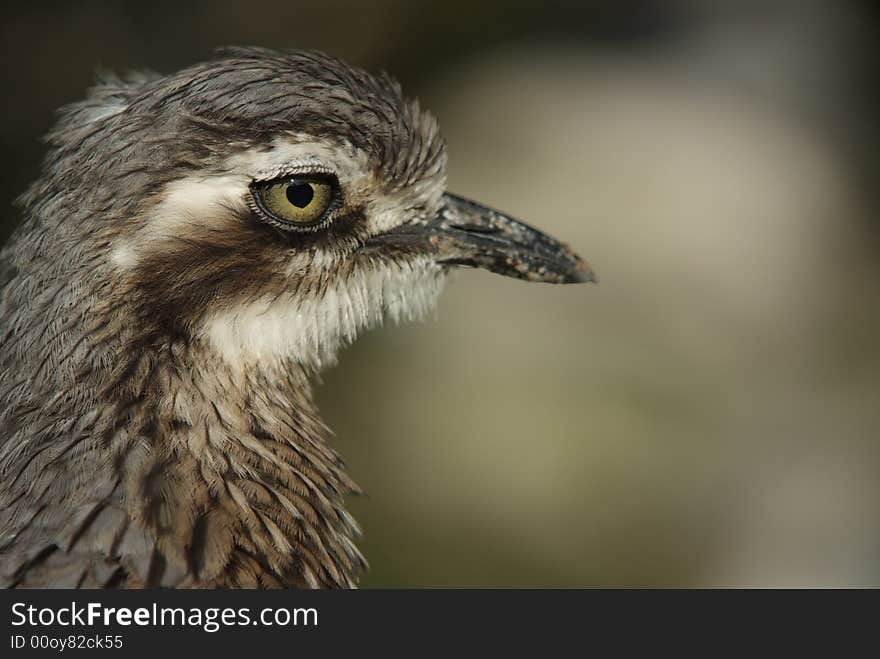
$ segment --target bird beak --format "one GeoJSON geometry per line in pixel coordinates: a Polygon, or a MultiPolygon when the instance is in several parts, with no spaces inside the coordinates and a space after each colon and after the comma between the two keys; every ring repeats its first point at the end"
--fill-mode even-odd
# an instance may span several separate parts
{"type": "Polygon", "coordinates": [[[364,247],[392,244],[405,251],[431,255],[438,263],[482,268],[498,274],[530,281],[553,283],[574,283],[598,281],[590,267],[563,243],[519,221],[494,210],[447,192],[436,216],[430,219],[404,223],[392,231],[370,239],[364,247]]]}

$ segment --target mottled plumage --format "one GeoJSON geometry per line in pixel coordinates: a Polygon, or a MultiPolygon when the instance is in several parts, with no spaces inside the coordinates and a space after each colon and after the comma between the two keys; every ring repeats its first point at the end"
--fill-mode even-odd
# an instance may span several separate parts
{"type": "Polygon", "coordinates": [[[415,319],[432,308],[449,267],[459,263],[542,281],[583,281],[590,277],[582,262],[555,241],[498,214],[445,194],[445,148],[435,121],[403,97],[397,84],[318,53],[237,49],[168,77],[148,76],[103,80],[84,101],[66,107],[50,135],[42,175],[23,196],[24,221],[0,255],[0,585],[23,587],[353,587],[365,561],[353,543],[359,529],[342,504],[344,495],[358,491],[332,447],[313,400],[308,376],[332,362],[337,349],[386,316],[415,319]],[[327,226],[283,231],[264,222],[250,192],[253,183],[305,171],[334,177],[340,205],[327,226]]]}

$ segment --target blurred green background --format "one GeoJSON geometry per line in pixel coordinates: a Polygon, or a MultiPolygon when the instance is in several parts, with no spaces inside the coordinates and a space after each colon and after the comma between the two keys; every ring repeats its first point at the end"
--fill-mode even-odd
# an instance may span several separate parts
{"type": "Polygon", "coordinates": [[[880,586],[880,277],[877,166],[877,16],[870,4],[807,0],[622,2],[227,1],[7,3],[3,10],[2,239],[20,219],[10,202],[37,175],[43,135],[59,105],[80,98],[97,68],[172,71],[209,56],[218,45],[320,48],[369,69],[388,69],[439,118],[449,145],[449,188],[519,216],[564,239],[596,266],[599,286],[561,287],[529,285],[479,272],[461,272],[447,289],[434,323],[385,328],[361,338],[319,384],[319,400],[352,473],[369,495],[350,503],[365,532],[361,545],[372,566],[362,586],[880,586]]]}

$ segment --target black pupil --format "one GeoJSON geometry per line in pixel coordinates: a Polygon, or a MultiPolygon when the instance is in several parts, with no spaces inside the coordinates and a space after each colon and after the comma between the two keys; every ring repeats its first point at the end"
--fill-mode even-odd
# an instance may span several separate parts
{"type": "Polygon", "coordinates": [[[314,191],[310,183],[294,181],[288,185],[286,192],[286,197],[291,204],[299,208],[303,208],[307,207],[314,197],[314,191]]]}

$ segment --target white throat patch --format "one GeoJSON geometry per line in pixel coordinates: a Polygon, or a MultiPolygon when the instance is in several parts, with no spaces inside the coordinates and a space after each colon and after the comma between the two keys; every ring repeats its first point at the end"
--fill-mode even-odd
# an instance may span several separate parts
{"type": "Polygon", "coordinates": [[[434,309],[445,279],[441,268],[427,259],[421,259],[400,265],[376,263],[374,268],[354,273],[350,277],[327,289],[322,295],[290,296],[257,300],[213,314],[205,320],[202,333],[215,350],[232,365],[244,368],[257,365],[270,366],[290,359],[307,367],[318,369],[334,363],[338,349],[352,342],[360,331],[379,325],[386,316],[396,322],[423,319],[434,309]]]}

